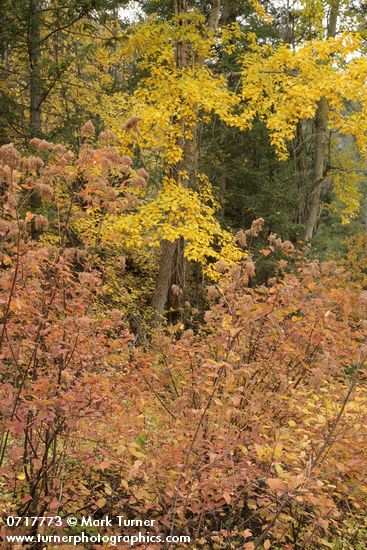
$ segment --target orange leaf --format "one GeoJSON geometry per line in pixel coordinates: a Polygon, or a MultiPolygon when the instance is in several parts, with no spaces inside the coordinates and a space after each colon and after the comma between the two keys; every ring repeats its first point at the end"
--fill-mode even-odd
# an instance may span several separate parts
{"type": "Polygon", "coordinates": [[[104,507],[106,503],[106,499],[103,497],[102,497],[98,499],[95,503],[98,508],[103,508],[103,505],[104,507]]]}
{"type": "Polygon", "coordinates": [[[285,483],[279,478],[269,478],[266,480],[269,486],[272,491],[281,492],[285,491],[286,487],[285,483]]]}
{"type": "Polygon", "coordinates": [[[231,338],[235,338],[244,328],[245,327],[235,327],[230,330],[230,334],[231,338]]]}

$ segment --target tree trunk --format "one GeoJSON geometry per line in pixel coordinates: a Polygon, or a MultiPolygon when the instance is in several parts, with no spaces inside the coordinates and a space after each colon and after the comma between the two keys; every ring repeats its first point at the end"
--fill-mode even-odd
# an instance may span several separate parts
{"type": "Polygon", "coordinates": [[[305,240],[311,240],[315,232],[319,215],[321,199],[322,186],[324,178],[324,169],[326,149],[327,133],[327,120],[328,104],[324,97],[320,99],[317,110],[315,121],[315,145],[314,156],[313,179],[313,188],[309,200],[308,209],[309,207],[308,217],[305,230],[305,240]]]}
{"type": "Polygon", "coordinates": [[[41,85],[40,62],[40,11],[39,0],[30,0],[29,9],[28,38],[28,47],[30,74],[30,85],[29,89],[30,97],[30,130],[31,136],[39,136],[41,133],[41,85]]]}
{"type": "MultiPolygon", "coordinates": [[[[0,93],[0,112],[1,116],[0,121],[0,146],[8,142],[7,133],[7,117],[5,114],[7,111],[9,106],[6,100],[6,85],[8,73],[8,47],[6,38],[6,34],[4,31],[4,35],[0,35],[0,90],[3,90],[0,93]]],[[[10,117],[10,113],[8,116],[10,117]]]]}
{"type": "MultiPolygon", "coordinates": [[[[152,305],[156,312],[157,320],[161,319],[168,301],[178,307],[183,295],[179,301],[177,297],[170,296],[170,291],[173,284],[179,286],[183,292],[185,282],[184,265],[184,243],[182,239],[179,239],[173,243],[163,240],[160,246],[160,259],[155,292],[152,301],[152,305]]],[[[195,178],[197,155],[197,148],[195,133],[193,140],[187,140],[182,144],[183,150],[183,156],[181,161],[175,166],[170,168],[170,175],[176,179],[181,185],[188,186],[191,179],[195,178]],[[188,177],[184,179],[178,174],[185,171],[188,177]]]]}
{"type": "MultiPolygon", "coordinates": [[[[220,1],[215,11],[216,18],[220,15],[220,25],[224,26],[235,22],[238,14],[238,5],[231,0],[222,0],[222,9],[220,13],[220,1]]],[[[217,180],[220,191],[223,204],[220,207],[217,213],[218,218],[222,220],[224,219],[225,211],[224,200],[227,187],[227,179],[226,170],[222,170],[217,180]]],[[[228,129],[223,125],[221,125],[219,131],[219,142],[221,147],[223,148],[228,138],[228,129]]],[[[228,86],[230,89],[233,85],[233,78],[230,74],[228,77],[228,86]]],[[[215,29],[217,24],[214,17],[211,18],[215,26],[213,28],[215,29]]]]}
{"type": "Polygon", "coordinates": [[[172,278],[174,260],[177,246],[177,242],[172,243],[165,240],[163,240],[160,246],[161,254],[155,292],[152,301],[152,305],[156,313],[157,320],[160,320],[164,312],[165,306],[167,301],[172,278]]]}
{"type": "MultiPolygon", "coordinates": [[[[173,284],[179,286],[182,292],[185,283],[184,276],[184,243],[181,238],[172,244],[164,240],[161,244],[161,252],[155,292],[152,301],[152,305],[156,312],[157,321],[161,321],[167,302],[179,305],[180,301],[177,296],[170,297],[171,288],[173,284]]],[[[197,152],[196,129],[193,129],[193,139],[180,138],[180,144],[183,150],[182,160],[177,165],[170,167],[170,171],[173,177],[180,178],[179,172],[187,172],[187,179],[179,179],[179,183],[183,185],[188,186],[192,178],[195,177],[197,160],[197,152]]],[[[176,68],[181,69],[188,65],[189,51],[189,44],[186,42],[179,42],[176,47],[176,68]]],[[[217,27],[220,13],[220,0],[214,0],[209,14],[207,20],[207,27],[213,30],[217,27]]],[[[187,12],[187,0],[175,0],[175,11],[177,15],[183,14],[187,12]]],[[[195,62],[199,64],[203,63],[203,60],[196,59],[195,62]]],[[[183,123],[182,137],[185,133],[183,123]]],[[[180,297],[182,299],[182,293],[180,297]]]]}
{"type": "MultiPolygon", "coordinates": [[[[156,313],[157,320],[160,321],[164,312],[166,304],[168,299],[174,273],[174,262],[177,257],[177,253],[178,241],[172,243],[164,240],[160,244],[160,257],[155,292],[152,301],[152,305],[156,313]]],[[[182,68],[186,65],[187,49],[187,43],[179,42],[176,47],[176,66],[178,69],[182,68]]],[[[175,11],[176,15],[183,14],[187,12],[187,0],[175,0],[175,11]]],[[[175,173],[180,168],[170,167],[171,176],[174,177],[175,173]]]]}
{"type": "MultiPolygon", "coordinates": [[[[320,211],[322,191],[324,179],[324,171],[326,152],[328,124],[328,104],[325,98],[322,97],[319,102],[316,114],[315,122],[313,174],[313,187],[310,194],[307,205],[308,214],[306,223],[304,236],[306,240],[310,241],[315,234],[319,217],[320,211]]],[[[339,2],[337,1],[331,5],[327,31],[327,38],[335,37],[339,10],[339,2]]]]}

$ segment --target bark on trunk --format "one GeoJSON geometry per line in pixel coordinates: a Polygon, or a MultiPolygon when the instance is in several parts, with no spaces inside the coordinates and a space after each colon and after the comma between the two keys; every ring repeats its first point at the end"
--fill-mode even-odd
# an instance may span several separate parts
{"type": "MultiPolygon", "coordinates": [[[[179,307],[179,298],[170,296],[170,291],[173,284],[179,286],[183,291],[185,282],[184,255],[184,243],[181,238],[172,243],[162,240],[160,248],[160,260],[155,291],[152,301],[152,305],[156,313],[157,320],[161,320],[165,307],[168,301],[172,306],[179,307]]],[[[197,157],[197,146],[195,134],[193,140],[187,140],[182,144],[183,150],[183,157],[180,163],[170,169],[171,174],[181,185],[188,186],[190,181],[195,178],[197,157]],[[186,172],[188,177],[184,180],[179,176],[179,172],[186,172]]],[[[179,296],[182,300],[183,295],[179,296]]]]}
{"type": "Polygon", "coordinates": [[[321,97],[317,110],[315,121],[315,143],[314,158],[313,181],[313,187],[309,201],[309,211],[305,231],[305,240],[311,240],[315,232],[319,215],[321,199],[322,186],[324,178],[324,168],[326,151],[327,131],[327,117],[328,107],[326,99],[321,97]]]}
{"type": "MultiPolygon", "coordinates": [[[[164,312],[172,282],[174,271],[174,264],[177,253],[178,242],[170,242],[163,240],[160,246],[160,257],[155,292],[152,301],[152,305],[156,313],[157,320],[160,321],[164,312]]],[[[182,68],[186,65],[187,49],[187,44],[183,42],[179,42],[176,47],[176,66],[178,69],[182,68]]],[[[187,10],[187,0],[175,0],[175,11],[176,15],[184,14],[187,10]]],[[[171,176],[174,177],[174,167],[170,167],[171,176]]]]}
{"type": "MultiPolygon", "coordinates": [[[[223,26],[235,22],[238,14],[238,4],[234,3],[233,0],[223,0],[221,14],[219,9],[214,10],[216,17],[220,17],[220,25],[223,26]]],[[[222,199],[224,199],[227,187],[227,179],[226,172],[224,169],[217,180],[220,190],[222,199]]],[[[219,138],[221,147],[223,147],[228,137],[228,131],[224,125],[221,125],[219,132],[219,138]]],[[[225,211],[225,207],[223,203],[220,207],[217,213],[218,218],[222,220],[224,219],[225,211]]],[[[230,74],[228,77],[228,85],[230,89],[233,84],[233,78],[230,74]]],[[[217,27],[218,21],[216,24],[214,18],[211,18],[217,27]]],[[[220,8],[220,1],[218,7],[220,8]]]]}
{"type": "MultiPolygon", "coordinates": [[[[41,96],[42,92],[40,62],[40,42],[41,38],[40,33],[40,0],[29,0],[28,38],[29,74],[29,123],[30,137],[37,137],[41,136],[41,96]]],[[[32,211],[37,211],[41,205],[41,201],[37,192],[33,191],[30,197],[30,204],[32,211]]],[[[36,240],[39,236],[39,232],[34,224],[34,220],[32,220],[31,228],[32,236],[36,240]]]]}
{"type": "MultiPolygon", "coordinates": [[[[5,94],[8,72],[8,47],[5,32],[3,37],[1,37],[0,44],[0,90],[4,90],[0,94],[0,112],[1,116],[0,121],[0,146],[8,142],[7,131],[7,115],[6,117],[7,107],[6,94],[5,94]]],[[[10,117],[10,113],[8,116],[10,117]]]]}
{"type": "Polygon", "coordinates": [[[153,295],[152,305],[156,313],[157,320],[160,320],[163,315],[168,296],[173,274],[173,267],[177,246],[177,242],[172,243],[164,240],[161,243],[160,247],[161,255],[154,296],[153,295]]]}
{"type": "Polygon", "coordinates": [[[41,133],[41,85],[40,62],[40,11],[39,0],[30,0],[29,9],[28,43],[30,74],[30,128],[31,136],[39,136],[41,133]]]}
{"type": "MultiPolygon", "coordinates": [[[[324,178],[324,171],[326,152],[328,124],[328,104],[325,98],[321,98],[318,105],[315,121],[315,138],[314,142],[315,146],[314,152],[313,173],[313,187],[308,202],[308,215],[305,228],[304,238],[310,241],[315,234],[319,217],[321,204],[321,200],[324,178]]],[[[336,33],[338,15],[339,11],[339,2],[337,1],[332,4],[330,11],[327,32],[327,38],[335,37],[336,33]]]]}
{"type": "MultiPolygon", "coordinates": [[[[173,243],[165,241],[161,242],[160,259],[155,292],[152,301],[152,305],[155,310],[157,321],[161,321],[167,302],[177,305],[179,301],[177,296],[170,298],[170,291],[173,284],[179,285],[182,291],[184,286],[184,256],[183,256],[184,244],[182,238],[173,243]]],[[[188,186],[196,172],[197,154],[196,129],[193,130],[193,139],[189,140],[182,137],[180,144],[183,150],[183,156],[181,161],[176,165],[170,168],[173,177],[177,180],[179,172],[186,172],[188,177],[184,180],[180,179],[179,183],[188,186]]],[[[185,42],[179,42],[176,47],[176,65],[179,70],[187,66],[189,55],[189,44],[185,42]]],[[[207,25],[209,29],[213,30],[217,27],[220,13],[220,0],[214,0],[207,21],[207,25]]],[[[177,15],[184,14],[187,12],[187,0],[175,0],[175,11],[177,15]]],[[[198,65],[204,61],[196,59],[195,61],[198,65]]],[[[182,136],[185,133],[183,126],[182,136]]]]}

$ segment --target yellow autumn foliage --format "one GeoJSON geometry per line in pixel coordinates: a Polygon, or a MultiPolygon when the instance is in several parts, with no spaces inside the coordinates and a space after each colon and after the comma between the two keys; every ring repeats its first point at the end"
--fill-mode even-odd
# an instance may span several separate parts
{"type": "Polygon", "coordinates": [[[171,178],[165,177],[162,188],[155,199],[144,204],[135,212],[121,216],[108,215],[101,231],[101,235],[104,241],[112,243],[122,242],[125,248],[132,250],[146,246],[151,247],[158,247],[162,240],[173,242],[180,238],[185,240],[185,257],[189,260],[197,262],[202,266],[204,273],[213,279],[217,279],[219,274],[215,268],[216,262],[223,260],[229,264],[244,258],[244,252],[238,248],[231,233],[222,228],[215,216],[217,206],[208,188],[201,194],[178,183],[171,178]]]}
{"type": "Polygon", "coordinates": [[[129,62],[135,63],[138,69],[147,73],[141,80],[133,93],[119,92],[106,99],[100,109],[100,115],[108,127],[112,129],[120,139],[127,151],[135,142],[142,148],[159,157],[165,165],[178,163],[182,157],[182,147],[178,144],[181,137],[190,139],[197,123],[208,115],[217,115],[225,124],[246,128],[243,117],[239,117],[236,110],[240,102],[240,97],[229,89],[225,77],[216,73],[211,66],[216,58],[214,46],[220,43],[222,48],[232,48],[231,40],[240,37],[241,32],[238,26],[233,24],[226,26],[216,35],[204,26],[203,16],[196,13],[189,13],[185,18],[177,17],[172,22],[162,21],[152,18],[136,26],[115,55],[123,59],[125,64],[129,62]],[[190,62],[184,67],[178,68],[175,59],[176,46],[178,42],[187,42],[189,46],[190,62]],[[142,117],[138,132],[131,132],[123,126],[122,121],[131,115],[142,117]]]}
{"type": "Polygon", "coordinates": [[[321,97],[325,97],[329,105],[329,129],[354,137],[361,154],[367,155],[367,87],[365,82],[367,74],[367,58],[357,56],[362,44],[362,37],[358,34],[349,33],[334,39],[307,42],[297,49],[293,49],[288,45],[281,45],[274,51],[270,46],[253,44],[250,52],[243,56],[242,97],[246,105],[244,111],[246,120],[258,116],[265,121],[271,136],[271,141],[277,151],[280,158],[288,158],[287,142],[294,138],[298,121],[313,119],[321,97]]]}
{"type": "Polygon", "coordinates": [[[271,142],[275,148],[279,158],[284,160],[289,156],[288,143],[295,137],[298,123],[307,120],[314,120],[319,101],[323,97],[328,101],[328,125],[331,135],[348,136],[350,143],[348,147],[332,149],[335,139],[331,140],[332,169],[328,171],[333,177],[334,189],[337,199],[342,206],[342,222],[346,223],[357,214],[360,204],[365,160],[367,156],[367,58],[362,55],[363,43],[362,37],[357,33],[346,33],[335,38],[306,42],[296,48],[283,44],[274,51],[270,45],[259,45],[253,40],[250,51],[243,56],[242,97],[245,103],[243,114],[246,123],[256,117],[264,121],[269,131],[271,142]]]}

